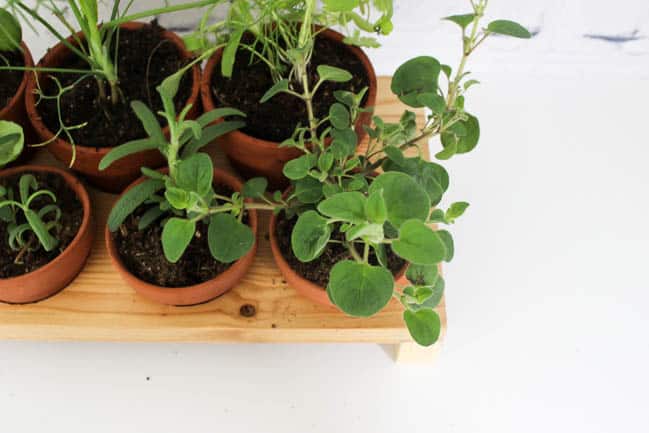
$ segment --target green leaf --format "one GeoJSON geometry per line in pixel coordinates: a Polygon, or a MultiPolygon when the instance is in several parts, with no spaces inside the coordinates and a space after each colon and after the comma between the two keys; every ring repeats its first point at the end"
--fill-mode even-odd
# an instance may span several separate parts
{"type": "Polygon", "coordinates": [[[447,160],[453,157],[457,153],[458,145],[458,137],[454,136],[447,142],[445,142],[443,150],[434,155],[436,159],[443,160],[447,160]]]}
{"type": "Polygon", "coordinates": [[[446,253],[443,261],[449,262],[453,259],[454,255],[454,243],[453,239],[451,235],[448,231],[444,230],[440,230],[436,232],[443,243],[445,247],[446,253]]]}
{"type": "Polygon", "coordinates": [[[208,235],[208,241],[211,254],[217,260],[223,263],[230,263],[239,259],[248,253],[254,244],[255,238],[251,228],[241,222],[231,214],[223,213],[212,215],[210,221],[208,235]]]}
{"type": "Polygon", "coordinates": [[[20,199],[23,204],[27,204],[29,200],[30,196],[30,190],[36,191],[38,188],[38,183],[34,175],[30,174],[23,174],[19,180],[19,189],[20,199]]]}
{"type": "Polygon", "coordinates": [[[300,157],[287,162],[284,166],[283,170],[283,174],[288,178],[292,180],[299,180],[305,178],[308,174],[311,169],[316,165],[317,161],[315,154],[307,154],[300,157]]]}
{"type": "Polygon", "coordinates": [[[451,223],[464,214],[464,213],[469,206],[469,203],[465,202],[456,202],[451,204],[445,215],[445,220],[451,223]]]}
{"type": "Polygon", "coordinates": [[[469,89],[471,87],[480,83],[480,81],[476,80],[469,80],[465,82],[463,86],[464,86],[465,91],[469,89]]]}
{"type": "Polygon", "coordinates": [[[399,97],[402,102],[412,107],[418,108],[424,105],[418,101],[418,96],[422,94],[435,94],[438,87],[438,82],[441,66],[439,62],[434,58],[426,56],[422,56],[409,60],[398,68],[393,77],[391,87],[392,92],[399,97]]]}
{"type": "MultiPolygon", "coordinates": [[[[467,113],[468,119],[465,121],[459,121],[458,123],[465,131],[463,136],[457,138],[457,146],[456,153],[461,154],[467,153],[473,150],[478,145],[480,134],[480,127],[478,119],[474,116],[467,113]]],[[[451,146],[453,145],[454,134],[447,132],[442,134],[441,140],[444,147],[451,146]]]]}
{"type": "Polygon", "coordinates": [[[182,157],[186,158],[198,152],[203,147],[214,141],[215,139],[231,132],[245,126],[245,122],[241,121],[224,121],[217,124],[206,127],[202,132],[200,138],[194,139],[184,146],[182,152],[182,157]]]}
{"type": "Polygon", "coordinates": [[[487,27],[488,32],[514,37],[516,38],[529,39],[532,37],[531,33],[523,26],[515,22],[507,20],[494,20],[487,27]]]}
{"type": "Polygon", "coordinates": [[[187,191],[183,189],[167,185],[164,192],[164,196],[167,201],[174,209],[179,210],[185,210],[191,207],[190,199],[191,201],[191,194],[187,191]]]}
{"type": "Polygon", "coordinates": [[[402,224],[399,230],[399,238],[393,241],[392,248],[395,253],[404,259],[414,264],[429,265],[433,265],[442,262],[447,256],[447,249],[440,235],[420,220],[409,220],[402,224]]]}
{"type": "Polygon", "coordinates": [[[164,182],[157,179],[148,179],[143,182],[128,190],[121,196],[113,207],[108,218],[107,224],[111,232],[115,232],[128,216],[143,203],[154,195],[155,193],[164,188],[164,182]]]}
{"type": "Polygon", "coordinates": [[[257,177],[248,180],[244,185],[242,190],[242,194],[244,198],[255,198],[262,197],[266,191],[268,184],[267,179],[262,177],[257,177]]]}
{"type": "Polygon", "coordinates": [[[417,101],[423,106],[427,107],[436,113],[440,114],[446,112],[446,103],[445,99],[441,96],[435,93],[424,93],[417,96],[417,101]]]}
{"type": "Polygon", "coordinates": [[[430,162],[417,157],[413,158],[405,158],[401,164],[396,164],[388,163],[383,166],[386,171],[396,171],[405,173],[411,176],[420,186],[426,190],[433,205],[439,203],[449,186],[449,177],[448,173],[444,167],[436,163],[430,162]]]}
{"type": "Polygon", "coordinates": [[[133,154],[152,149],[159,149],[162,144],[150,138],[145,138],[132,141],[125,143],[114,148],[103,157],[99,164],[99,170],[104,170],[114,163],[116,161],[133,154]]]}
{"type": "Polygon", "coordinates": [[[287,79],[283,79],[273,85],[261,98],[260,103],[265,103],[276,95],[281,92],[285,92],[289,90],[289,82],[287,79]]]}
{"type": "Polygon", "coordinates": [[[323,185],[323,193],[325,197],[325,198],[329,198],[333,196],[342,192],[343,192],[342,188],[339,185],[335,184],[328,184],[328,183],[323,185]]]}
{"type": "Polygon", "coordinates": [[[39,241],[45,250],[49,252],[53,250],[58,244],[58,240],[51,235],[48,230],[45,224],[36,212],[35,212],[30,209],[26,209],[24,212],[25,217],[30,226],[32,230],[36,235],[39,241]]]}
{"type": "Polygon", "coordinates": [[[157,144],[161,147],[167,142],[159,123],[154,113],[142,101],[131,101],[131,107],[141,122],[148,136],[157,144]]]}
{"type": "Polygon", "coordinates": [[[196,122],[203,128],[220,119],[231,116],[237,116],[246,117],[245,113],[233,108],[217,108],[203,114],[196,119],[196,122]]]}
{"type": "Polygon", "coordinates": [[[221,69],[223,77],[231,78],[232,76],[234,65],[236,58],[236,54],[240,45],[240,41],[243,35],[245,30],[241,29],[234,32],[230,34],[228,42],[223,51],[221,65],[221,69]]]}
{"type": "Polygon", "coordinates": [[[20,49],[20,44],[22,40],[22,30],[18,20],[7,11],[1,8],[0,9],[0,51],[10,51],[12,52],[20,49]]]}
{"type": "Polygon", "coordinates": [[[161,95],[162,99],[169,103],[173,106],[173,100],[178,92],[178,89],[183,76],[186,71],[185,69],[182,69],[164,79],[163,81],[157,88],[158,93],[161,95]]]}
{"type": "Polygon", "coordinates": [[[331,227],[327,224],[327,220],[321,216],[315,211],[310,210],[300,215],[291,235],[291,243],[293,252],[298,259],[303,262],[309,262],[315,260],[324,250],[331,236],[331,227]]]}
{"type": "Polygon", "coordinates": [[[458,25],[464,30],[468,25],[472,23],[475,18],[475,14],[469,14],[457,15],[449,16],[442,19],[445,20],[450,21],[458,25]]]}
{"type": "Polygon", "coordinates": [[[166,213],[158,206],[154,206],[147,210],[140,218],[138,222],[138,230],[143,230],[149,227],[149,226],[163,215],[166,213]]]}
{"type": "Polygon", "coordinates": [[[358,317],[368,317],[374,315],[386,306],[392,297],[394,282],[393,276],[390,271],[385,268],[352,261],[343,261],[337,263],[330,272],[330,278],[327,290],[331,299],[344,313],[358,317]]]}
{"type": "Polygon", "coordinates": [[[295,195],[297,199],[301,202],[305,204],[309,204],[316,203],[322,198],[323,194],[323,187],[321,182],[316,179],[310,177],[306,177],[299,180],[295,183],[295,195]]]}
{"type": "Polygon", "coordinates": [[[196,223],[191,220],[175,217],[173,217],[166,222],[163,229],[161,240],[164,254],[167,260],[172,263],[176,263],[180,259],[190,243],[196,232],[196,223]]]}
{"type": "Polygon", "coordinates": [[[317,207],[319,212],[331,218],[341,220],[355,224],[359,224],[366,221],[365,210],[366,198],[361,192],[342,192],[324,200],[317,207]]]}
{"type": "Polygon", "coordinates": [[[374,190],[368,197],[365,206],[365,213],[367,218],[370,222],[382,225],[387,219],[387,207],[384,199],[382,190],[374,190]]]}
{"type": "Polygon", "coordinates": [[[196,153],[188,158],[179,162],[177,166],[175,182],[178,187],[187,191],[191,191],[195,192],[201,196],[206,196],[212,190],[213,172],[213,166],[210,156],[204,153],[196,153]]]}
{"type": "Polygon", "coordinates": [[[334,103],[330,108],[329,115],[329,119],[333,127],[341,130],[349,128],[351,123],[349,110],[343,104],[339,103],[334,103]]]}
{"type": "Polygon", "coordinates": [[[375,245],[381,243],[385,238],[384,233],[384,229],[382,224],[367,223],[363,223],[359,225],[355,225],[346,232],[346,240],[350,242],[357,239],[361,238],[365,241],[375,245]]]}
{"type": "Polygon", "coordinates": [[[24,134],[21,126],[13,122],[0,120],[0,167],[1,167],[11,162],[15,161],[22,152],[24,147],[24,134]]]}
{"type": "Polygon", "coordinates": [[[329,11],[334,12],[350,12],[354,9],[359,6],[359,0],[323,0],[322,3],[329,11]]]}
{"type": "Polygon", "coordinates": [[[414,219],[425,221],[428,216],[431,205],[430,199],[427,192],[411,177],[406,174],[394,171],[381,174],[372,183],[369,188],[370,195],[379,190],[383,190],[383,196],[387,209],[387,220],[398,229],[406,220],[414,219]]]}
{"type": "Polygon", "coordinates": [[[317,68],[317,72],[319,77],[321,81],[346,82],[352,79],[353,75],[349,72],[345,70],[336,67],[325,65],[319,65],[317,68]]]}
{"type": "Polygon", "coordinates": [[[435,311],[427,309],[423,309],[415,312],[408,310],[404,311],[404,320],[412,337],[419,345],[426,346],[431,346],[438,340],[441,329],[441,322],[439,316],[435,311]]]}
{"type": "Polygon", "coordinates": [[[431,265],[423,265],[411,264],[408,268],[406,273],[406,277],[411,284],[418,286],[433,286],[437,283],[439,276],[439,268],[437,264],[431,265]]]}
{"type": "Polygon", "coordinates": [[[358,142],[358,135],[350,128],[343,129],[334,129],[330,132],[333,139],[330,149],[335,158],[339,159],[343,159],[355,154],[356,149],[358,142]]]}

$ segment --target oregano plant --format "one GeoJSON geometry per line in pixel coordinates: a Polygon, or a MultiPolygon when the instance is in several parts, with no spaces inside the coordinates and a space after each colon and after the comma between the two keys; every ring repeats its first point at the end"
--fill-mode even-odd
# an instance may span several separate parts
{"type": "Polygon", "coordinates": [[[164,173],[143,167],[142,172],[146,179],[123,194],[114,206],[108,218],[108,227],[111,232],[117,231],[128,216],[141,206],[146,206],[147,210],[139,220],[139,229],[143,230],[152,224],[162,224],[162,245],[165,257],[170,263],[176,263],[182,256],[195,235],[198,223],[202,221],[208,224],[208,243],[210,252],[214,259],[224,263],[230,263],[244,256],[252,247],[255,241],[253,232],[243,221],[246,209],[271,209],[275,206],[245,202],[246,198],[257,197],[266,190],[265,179],[253,179],[246,184],[242,193],[234,192],[230,197],[216,193],[213,186],[214,167],[211,158],[200,150],[218,137],[242,126],[244,121],[234,120],[211,124],[216,120],[226,116],[245,116],[237,110],[227,108],[217,109],[204,114],[195,120],[187,120],[186,116],[192,105],[188,105],[177,114],[173,101],[183,74],[187,71],[191,64],[164,80],[157,90],[163,101],[164,111],[158,114],[164,118],[169,128],[169,137],[165,136],[154,113],[142,102],[134,101],[132,107],[146,130],[148,137],[118,146],[106,155],[100,164],[100,169],[105,169],[114,162],[130,154],[149,149],[158,149],[167,161],[168,172],[164,173]]]}
{"type": "Polygon", "coordinates": [[[290,237],[293,254],[302,262],[315,262],[332,242],[341,244],[348,250],[348,258],[337,262],[330,271],[327,292],[331,301],[347,314],[362,317],[373,316],[395,297],[404,308],[403,318],[414,340],[425,347],[435,343],[439,337],[441,324],[435,309],[443,296],[444,281],[439,272],[440,263],[452,261],[454,254],[454,242],[449,230],[435,228],[436,224],[451,225],[467,210],[468,202],[454,202],[444,210],[440,205],[450,184],[449,174],[441,164],[424,160],[419,146],[428,142],[423,140],[440,135],[442,150],[435,156],[442,161],[476,148],[480,134],[478,118],[465,110],[465,96],[470,87],[476,84],[466,69],[469,56],[493,33],[525,38],[531,37],[528,31],[516,23],[500,20],[481,26],[488,0],[471,1],[472,13],[445,18],[461,26],[462,33],[462,58],[456,70],[432,57],[418,57],[403,64],[394,75],[390,89],[408,106],[414,108],[428,107],[430,111],[423,128],[418,128],[414,111],[405,111],[398,123],[388,123],[374,115],[372,127],[365,127],[370,142],[362,154],[356,154],[357,138],[354,128],[363,95],[340,91],[335,94],[337,101],[324,119],[315,118],[309,104],[312,96],[324,80],[344,82],[352,78],[349,72],[327,66],[317,69],[320,80],[311,90],[307,85],[298,92],[285,81],[280,81],[262,97],[262,103],[279,93],[288,93],[302,99],[308,108],[309,124],[297,127],[293,136],[281,145],[300,148],[305,154],[285,165],[284,173],[292,182],[292,189],[287,199],[289,206],[285,209],[287,218],[298,217],[290,237]],[[408,264],[405,286],[396,285],[387,261],[390,255],[396,255],[408,264]],[[403,152],[415,147],[419,156],[409,157],[403,152]],[[441,84],[442,76],[446,77],[446,91],[441,84]],[[321,132],[322,125],[329,125],[321,132]]]}

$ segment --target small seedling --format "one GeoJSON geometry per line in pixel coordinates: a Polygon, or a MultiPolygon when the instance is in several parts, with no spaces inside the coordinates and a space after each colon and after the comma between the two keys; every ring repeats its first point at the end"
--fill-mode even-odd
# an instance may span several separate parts
{"type": "Polygon", "coordinates": [[[53,251],[59,243],[57,236],[60,227],[61,210],[56,204],[57,200],[56,196],[52,191],[45,189],[40,189],[36,177],[31,174],[24,174],[20,177],[17,197],[13,190],[0,186],[0,219],[7,224],[7,242],[11,249],[19,252],[15,259],[15,263],[21,263],[24,254],[28,251],[33,251],[42,247],[45,251],[53,251]],[[44,205],[39,209],[33,209],[35,199],[43,196],[49,198],[52,202],[44,205]]]}

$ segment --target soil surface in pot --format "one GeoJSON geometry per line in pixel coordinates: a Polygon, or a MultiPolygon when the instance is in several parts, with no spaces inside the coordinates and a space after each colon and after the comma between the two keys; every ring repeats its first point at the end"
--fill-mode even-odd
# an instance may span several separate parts
{"type": "MultiPolygon", "coordinates": [[[[164,287],[184,287],[199,284],[212,279],[229,268],[233,263],[222,263],[214,259],[210,252],[208,244],[208,225],[202,222],[197,223],[197,231],[189,246],[179,261],[175,264],[168,262],[164,255],[161,239],[162,235],[162,227],[155,223],[143,230],[138,230],[138,225],[140,218],[149,206],[141,206],[127,218],[118,231],[112,234],[119,255],[124,265],[132,274],[149,283],[164,287]]],[[[231,196],[233,192],[231,188],[221,185],[216,185],[215,192],[220,195],[231,196]]],[[[244,215],[244,224],[248,220],[244,215]]]]}
{"type": "MultiPolygon", "coordinates": [[[[336,263],[345,260],[353,260],[346,247],[341,244],[335,243],[329,243],[320,257],[316,260],[312,262],[306,263],[299,261],[292,251],[291,244],[291,234],[298,218],[286,219],[283,213],[277,217],[276,233],[279,247],[283,257],[294,271],[304,278],[324,288],[328,286],[330,271],[336,263]]],[[[395,276],[402,269],[406,262],[395,254],[388,247],[387,251],[388,261],[388,267],[395,276]]],[[[334,240],[344,240],[344,234],[334,229],[331,238],[334,240]]],[[[374,265],[378,264],[376,257],[372,251],[370,254],[370,263],[374,265]]]]}
{"type": "MultiPolygon", "coordinates": [[[[6,107],[9,102],[14,96],[18,90],[22,81],[24,75],[24,71],[4,71],[0,71],[0,110],[6,107]]],[[[18,52],[0,52],[0,66],[24,67],[24,59],[22,53],[18,52]]]]}
{"type": "MultiPolygon", "coordinates": [[[[113,147],[129,141],[146,137],[144,128],[130,106],[131,101],[139,100],[145,103],[155,112],[162,110],[162,102],[156,90],[157,86],[166,78],[187,64],[178,48],[170,41],[163,38],[164,29],[155,22],[135,31],[121,29],[119,33],[117,69],[119,78],[119,87],[123,96],[122,100],[116,104],[100,98],[96,78],[88,77],[83,79],[61,97],[62,121],[69,126],[87,123],[85,127],[70,131],[76,144],[93,147],[113,147]]],[[[54,134],[60,129],[56,99],[42,100],[38,108],[48,129],[54,134]]],[[[181,110],[191,94],[192,80],[191,71],[184,75],[175,100],[177,112],[181,110]]],[[[85,70],[89,68],[88,64],[71,52],[67,59],[59,67],[85,70]]],[[[68,86],[79,80],[80,75],[67,73],[52,74],[60,81],[62,86],[68,86]]],[[[46,80],[43,91],[45,95],[54,96],[59,92],[54,80],[46,80]]],[[[157,116],[163,127],[162,117],[157,116]]],[[[112,54],[115,49],[113,41],[112,54]]]]}
{"type": "MultiPolygon", "coordinates": [[[[75,192],[67,186],[64,178],[54,173],[33,173],[38,181],[39,189],[46,189],[52,191],[57,197],[57,204],[61,210],[60,226],[57,232],[52,232],[60,242],[53,251],[47,252],[40,245],[34,233],[30,231],[24,235],[28,245],[32,246],[35,250],[25,249],[25,251],[11,249],[8,242],[8,224],[0,218],[0,278],[8,278],[22,275],[34,271],[52,261],[67,248],[76,236],[83,220],[83,207],[75,192]]],[[[20,177],[25,173],[21,173],[0,179],[0,185],[8,189],[12,189],[15,197],[19,197],[18,184],[20,177]]],[[[38,196],[29,207],[33,210],[37,210],[53,202],[48,196],[38,196]]],[[[18,224],[24,223],[25,219],[23,214],[20,210],[17,214],[18,224]]]]}
{"type": "MultiPolygon", "coordinates": [[[[264,104],[259,102],[267,90],[271,88],[274,82],[266,64],[259,61],[251,61],[250,51],[240,50],[236,57],[232,78],[222,77],[220,64],[216,66],[212,79],[212,89],[216,107],[234,107],[246,113],[246,126],[241,130],[247,134],[257,138],[275,142],[280,142],[292,136],[297,124],[308,125],[308,117],[306,107],[302,100],[287,94],[278,94],[264,104]]],[[[336,67],[349,71],[354,77],[346,83],[327,82],[321,86],[314,100],[314,111],[317,118],[323,118],[327,116],[331,105],[336,102],[333,91],[346,90],[356,93],[369,86],[369,79],[361,61],[352,53],[347,45],[320,36],[316,38],[312,60],[309,69],[311,87],[318,81],[316,70],[318,65],[327,65],[336,67]]],[[[296,91],[301,92],[301,85],[294,84],[296,91]]],[[[322,131],[329,125],[322,125],[322,131]]]]}

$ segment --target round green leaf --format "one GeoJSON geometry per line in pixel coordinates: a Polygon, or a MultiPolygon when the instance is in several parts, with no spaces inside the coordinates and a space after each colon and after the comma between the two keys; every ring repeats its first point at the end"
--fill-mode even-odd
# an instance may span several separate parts
{"type": "Polygon", "coordinates": [[[350,114],[347,108],[343,104],[339,103],[334,103],[330,108],[329,115],[331,124],[337,129],[348,129],[350,126],[350,114]]]}
{"type": "Polygon", "coordinates": [[[377,191],[382,190],[384,199],[387,209],[387,220],[398,229],[404,221],[411,219],[415,219],[425,221],[429,213],[431,205],[430,199],[428,194],[412,177],[400,172],[392,171],[380,175],[373,181],[369,188],[370,195],[377,191]]]}
{"type": "Polygon", "coordinates": [[[439,270],[438,265],[421,265],[413,264],[408,267],[406,274],[406,278],[414,285],[419,286],[434,286],[438,280],[439,276],[439,270]]]}
{"type": "Polygon", "coordinates": [[[441,262],[446,259],[448,253],[445,244],[438,233],[429,228],[426,224],[419,220],[409,220],[402,224],[399,230],[399,238],[392,243],[392,248],[394,252],[404,259],[412,263],[424,265],[433,265],[441,262]]]}
{"type": "Polygon", "coordinates": [[[382,224],[387,220],[387,209],[382,190],[374,191],[368,196],[365,206],[365,212],[367,219],[373,223],[382,224]]]}
{"type": "Polygon", "coordinates": [[[244,185],[242,191],[242,195],[247,198],[255,198],[263,196],[266,191],[268,184],[267,179],[262,177],[258,177],[248,180],[244,185]]]}
{"type": "Polygon", "coordinates": [[[422,56],[409,60],[398,68],[393,77],[391,87],[392,92],[400,98],[402,102],[412,107],[423,107],[424,105],[418,100],[418,96],[422,94],[435,94],[438,87],[438,80],[441,69],[441,65],[434,57],[422,56]]]}
{"type": "Polygon", "coordinates": [[[20,49],[20,44],[22,40],[22,30],[18,21],[6,10],[0,8],[0,51],[14,51],[20,49]]]}
{"type": "Polygon", "coordinates": [[[327,217],[338,219],[356,224],[362,223],[366,221],[365,208],[366,199],[364,195],[359,192],[342,192],[324,200],[318,206],[318,211],[327,217]]]}
{"type": "Polygon", "coordinates": [[[479,120],[474,116],[467,113],[468,119],[465,121],[458,122],[457,125],[461,125],[463,129],[464,135],[458,136],[452,132],[446,132],[442,134],[441,139],[442,143],[445,148],[456,146],[455,153],[460,154],[467,153],[473,150],[478,144],[480,136],[480,129],[479,120]]]}
{"type": "Polygon", "coordinates": [[[306,177],[299,180],[295,183],[295,194],[298,200],[303,203],[307,204],[316,203],[322,198],[323,194],[323,184],[316,179],[310,177],[306,177]]]}
{"type": "Polygon", "coordinates": [[[249,252],[253,246],[255,241],[254,233],[250,227],[244,224],[232,215],[227,213],[220,213],[212,216],[210,220],[208,231],[208,243],[211,254],[217,260],[223,263],[230,263],[239,259],[249,252]]]}
{"type": "Polygon", "coordinates": [[[330,239],[331,233],[330,225],[327,224],[327,220],[321,216],[315,211],[307,211],[299,217],[291,235],[291,243],[293,252],[298,259],[303,262],[309,262],[315,260],[323,251],[330,239]]]}
{"type": "Polygon", "coordinates": [[[177,166],[175,181],[176,185],[186,191],[191,192],[195,192],[201,196],[205,196],[212,190],[213,172],[213,166],[210,156],[204,153],[197,153],[192,155],[188,158],[179,162],[177,166]]]}
{"type": "Polygon", "coordinates": [[[287,162],[284,166],[283,170],[283,174],[288,178],[292,180],[297,180],[305,178],[308,174],[310,169],[314,167],[317,161],[315,155],[311,154],[307,154],[287,162]]]}
{"type": "Polygon", "coordinates": [[[419,344],[423,346],[430,346],[438,340],[441,329],[441,322],[439,316],[435,311],[428,309],[422,309],[415,312],[408,310],[404,311],[404,320],[413,339],[419,344]]]}
{"type": "Polygon", "coordinates": [[[446,254],[443,261],[449,262],[453,259],[454,255],[454,243],[453,239],[451,235],[448,231],[444,230],[440,230],[436,232],[444,244],[446,250],[446,254]]]}
{"type": "Polygon", "coordinates": [[[331,270],[329,284],[327,288],[330,298],[343,312],[352,316],[367,317],[374,315],[386,306],[392,296],[394,285],[394,278],[390,271],[385,268],[352,261],[343,261],[336,264],[331,270]]]}
{"type": "Polygon", "coordinates": [[[24,135],[22,127],[15,123],[8,121],[0,121],[0,167],[5,165],[17,159],[20,154],[21,154],[24,147],[24,135]]]}
{"type": "Polygon", "coordinates": [[[176,263],[182,256],[194,236],[196,229],[195,222],[190,220],[174,217],[167,221],[163,229],[161,241],[162,240],[163,251],[167,260],[172,263],[176,263]]]}

